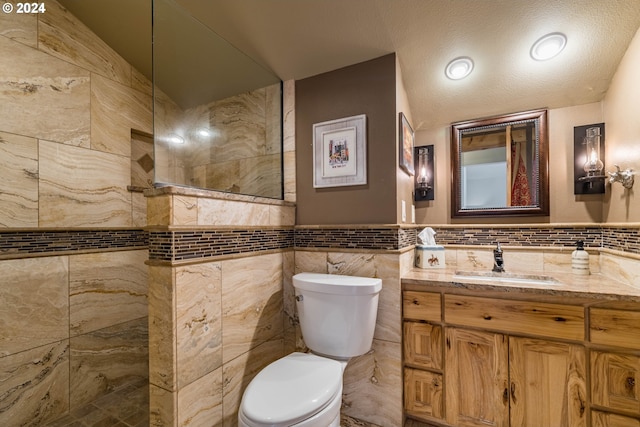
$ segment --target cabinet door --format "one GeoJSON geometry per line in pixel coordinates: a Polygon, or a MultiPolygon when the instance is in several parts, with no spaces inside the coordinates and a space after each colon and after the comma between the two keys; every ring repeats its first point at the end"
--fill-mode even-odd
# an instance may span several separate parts
{"type": "Polygon", "coordinates": [[[640,377],[640,357],[632,355],[618,354],[595,351],[591,351],[591,381],[592,403],[616,410],[626,411],[640,416],[640,395],[636,382],[640,377]]]}
{"type": "Polygon", "coordinates": [[[592,411],[592,427],[640,427],[640,420],[619,415],[613,414],[597,411],[592,411]]]}
{"type": "Polygon", "coordinates": [[[442,327],[424,323],[408,322],[404,322],[404,341],[405,363],[421,368],[434,369],[441,369],[442,365],[442,327]]]}
{"type": "Polygon", "coordinates": [[[511,417],[511,425],[523,427],[558,426],[569,427],[586,427],[586,402],[585,349],[581,346],[533,339],[509,337],[509,346],[511,417]]]}
{"type": "Polygon", "coordinates": [[[485,427],[494,426],[508,426],[509,418],[508,381],[508,357],[507,336],[500,334],[475,331],[457,328],[445,328],[445,346],[446,420],[448,424],[460,427],[481,426],[485,427]]]}
{"type": "Polygon", "coordinates": [[[411,415],[422,417],[430,417],[442,419],[443,415],[443,399],[442,392],[443,388],[442,379],[442,375],[435,373],[409,368],[405,368],[404,390],[405,394],[405,410],[411,415]]]}

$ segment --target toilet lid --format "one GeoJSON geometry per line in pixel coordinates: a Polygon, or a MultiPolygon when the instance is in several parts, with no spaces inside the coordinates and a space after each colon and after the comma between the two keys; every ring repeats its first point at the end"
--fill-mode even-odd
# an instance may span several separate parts
{"type": "Polygon", "coordinates": [[[276,425],[291,425],[308,418],[328,405],[340,390],[342,382],[342,366],[340,362],[306,353],[293,353],[272,363],[262,370],[251,382],[245,391],[241,405],[241,410],[247,418],[259,424],[276,425]]]}

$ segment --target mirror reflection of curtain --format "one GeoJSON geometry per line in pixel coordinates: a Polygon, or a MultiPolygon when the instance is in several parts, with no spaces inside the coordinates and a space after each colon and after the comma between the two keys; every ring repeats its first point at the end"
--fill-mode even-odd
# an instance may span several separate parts
{"type": "Polygon", "coordinates": [[[511,206],[530,206],[532,202],[527,173],[526,160],[527,158],[526,145],[525,141],[518,142],[514,141],[511,148],[512,171],[511,176],[511,206]]]}

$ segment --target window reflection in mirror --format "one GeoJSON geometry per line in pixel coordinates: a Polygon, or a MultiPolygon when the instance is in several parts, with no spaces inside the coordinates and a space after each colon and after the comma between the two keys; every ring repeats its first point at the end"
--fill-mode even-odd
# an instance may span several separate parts
{"type": "Polygon", "coordinates": [[[544,215],[548,214],[547,154],[546,111],[538,110],[487,119],[456,123],[452,124],[452,167],[453,173],[452,216],[461,216],[544,215]]]}

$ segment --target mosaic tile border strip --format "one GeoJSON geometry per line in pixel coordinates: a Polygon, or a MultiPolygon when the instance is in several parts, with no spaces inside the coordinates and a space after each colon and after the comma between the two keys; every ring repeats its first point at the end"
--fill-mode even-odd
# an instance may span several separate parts
{"type": "Polygon", "coordinates": [[[173,262],[199,259],[217,256],[286,249],[294,247],[294,230],[290,227],[280,229],[248,229],[214,230],[170,231],[150,231],[149,236],[149,260],[166,261],[173,262]]]}
{"type": "Polygon", "coordinates": [[[494,245],[498,242],[503,245],[526,246],[552,246],[575,247],[578,240],[584,241],[585,247],[602,248],[603,229],[599,226],[589,227],[555,227],[551,228],[524,226],[519,228],[507,227],[478,227],[470,226],[461,228],[434,227],[437,243],[445,245],[453,244],[462,245],[494,245]]]}
{"type": "MultiPolygon", "coordinates": [[[[374,250],[397,250],[416,245],[419,227],[332,227],[244,229],[170,231],[147,231],[140,229],[112,230],[60,230],[0,231],[0,259],[10,259],[72,252],[93,251],[107,251],[131,248],[149,248],[149,260],[181,261],[278,249],[302,248],[374,250]]],[[[509,227],[473,226],[459,227],[435,226],[436,240],[441,245],[495,245],[496,241],[505,245],[541,247],[550,246],[574,247],[577,240],[584,240],[586,247],[611,249],[640,255],[640,227],[608,226],[569,226],[565,227],[533,226],[509,227]]]]}
{"type": "Polygon", "coordinates": [[[22,258],[31,255],[54,254],[62,252],[76,252],[102,250],[116,250],[128,248],[146,248],[148,244],[148,233],[141,229],[109,230],[92,229],[90,230],[52,230],[10,231],[6,230],[0,231],[0,259],[22,258]]]}
{"type": "Polygon", "coordinates": [[[410,229],[388,228],[383,227],[377,228],[326,228],[299,228],[295,230],[295,248],[356,249],[387,250],[395,250],[402,247],[415,244],[415,229],[410,229]]]}

